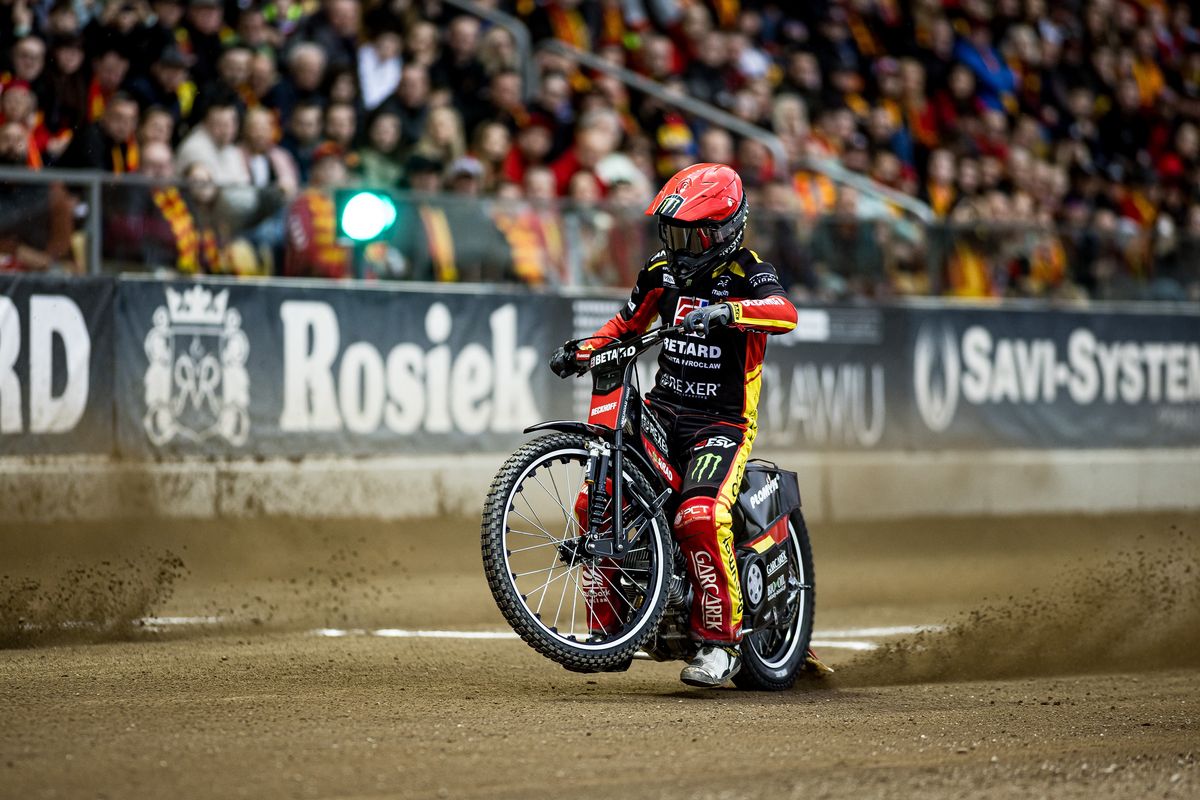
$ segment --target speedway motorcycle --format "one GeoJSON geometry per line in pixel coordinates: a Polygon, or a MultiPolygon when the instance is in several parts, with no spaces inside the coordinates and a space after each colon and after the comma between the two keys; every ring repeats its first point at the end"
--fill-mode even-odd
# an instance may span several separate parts
{"type": "MultiPolygon", "coordinates": [[[[489,587],[505,619],[527,644],[569,670],[580,672],[623,671],[640,652],[657,661],[690,659],[697,649],[687,630],[693,595],[681,550],[673,539],[669,522],[679,504],[680,470],[668,448],[666,431],[640,395],[635,367],[640,356],[683,328],[670,324],[629,340],[615,340],[593,351],[586,366],[594,382],[588,421],[549,421],[532,426],[524,432],[548,432],[520,447],[499,469],[486,498],[481,531],[483,559],[489,587]]],[[[805,665],[815,612],[813,559],[795,474],[763,461],[749,461],[733,514],[736,557],[743,598],[742,668],[733,680],[740,689],[779,690],[790,688],[805,665]]]]}

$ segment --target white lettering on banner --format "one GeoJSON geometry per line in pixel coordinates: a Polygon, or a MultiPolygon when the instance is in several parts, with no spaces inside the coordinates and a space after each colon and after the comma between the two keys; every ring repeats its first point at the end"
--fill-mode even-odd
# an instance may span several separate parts
{"type": "Polygon", "coordinates": [[[765,427],[766,435],[779,443],[792,443],[798,432],[806,442],[813,444],[843,443],[866,447],[876,446],[883,436],[886,421],[885,374],[882,365],[844,363],[837,366],[829,365],[801,364],[794,367],[789,380],[780,374],[778,367],[768,364],[764,368],[765,397],[768,423],[765,427]]]}
{"type": "Polygon", "coordinates": [[[290,432],[345,429],[355,434],[368,434],[382,427],[402,435],[422,429],[432,433],[462,432],[468,434],[515,431],[540,418],[530,385],[538,360],[533,347],[518,347],[516,306],[506,305],[490,314],[491,349],[476,343],[465,344],[455,356],[448,344],[454,321],[445,304],[435,303],[425,312],[425,332],[432,346],[427,350],[411,342],[394,345],[384,358],[373,343],[362,341],[349,344],[342,355],[335,382],[333,366],[340,346],[340,325],[335,311],[327,302],[287,301],[280,306],[284,330],[284,400],[279,427],[290,432]]]}
{"type": "Polygon", "coordinates": [[[30,432],[35,433],[59,433],[69,431],[77,425],[85,412],[89,391],[89,372],[91,343],[84,317],[75,302],[64,296],[33,295],[30,299],[30,432]],[[56,336],[62,341],[65,354],[66,382],[61,394],[57,398],[52,395],[53,367],[53,340],[56,336]]]}
{"type": "Polygon", "coordinates": [[[914,385],[918,408],[928,428],[943,432],[954,418],[959,397],[971,405],[1007,403],[1031,404],[1056,402],[1061,390],[1077,405],[1086,406],[1099,401],[1135,405],[1145,402],[1173,404],[1200,403],[1200,344],[1179,342],[1103,342],[1088,328],[1076,328],[1068,335],[1065,360],[1061,360],[1055,340],[996,337],[982,325],[970,326],[958,340],[949,326],[928,325],[919,330],[914,357],[914,385]]]}
{"type": "MultiPolygon", "coordinates": [[[[65,433],[74,429],[85,413],[90,389],[91,340],[83,314],[76,303],[64,295],[35,295],[29,298],[28,384],[30,433],[65,433]],[[53,380],[55,369],[54,342],[56,338],[62,343],[64,384],[58,396],[53,393],[53,380]]],[[[21,325],[17,308],[10,298],[0,296],[0,433],[21,433],[24,427],[21,401],[22,387],[15,370],[21,348],[21,325]]]]}
{"type": "Polygon", "coordinates": [[[279,308],[283,327],[284,395],[279,427],[285,431],[332,431],[340,429],[342,424],[338,409],[338,399],[335,391],[332,369],[340,344],[338,321],[333,308],[327,303],[316,301],[284,301],[279,308]]]}
{"type": "Polygon", "coordinates": [[[340,406],[346,428],[353,433],[369,433],[378,428],[382,418],[384,403],[384,364],[378,351],[368,343],[357,342],[348,346],[341,359],[338,382],[340,406]]]}
{"type": "Polygon", "coordinates": [[[19,433],[23,429],[20,381],[16,373],[16,365],[20,354],[21,342],[20,319],[15,305],[9,297],[0,296],[0,433],[19,433]]]}

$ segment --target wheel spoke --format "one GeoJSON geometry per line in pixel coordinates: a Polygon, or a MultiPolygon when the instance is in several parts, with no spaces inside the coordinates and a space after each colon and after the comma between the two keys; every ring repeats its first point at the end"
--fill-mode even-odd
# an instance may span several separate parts
{"type": "MultiPolygon", "coordinates": [[[[530,475],[551,500],[556,502],[563,514],[567,530],[569,530],[573,524],[578,527],[581,533],[585,533],[578,521],[574,519],[574,515],[567,511],[566,507],[561,500],[550,493],[535,472],[530,475]]],[[[564,531],[564,538],[567,532],[564,531]]],[[[532,506],[530,508],[532,512],[532,506]]]]}
{"type": "Polygon", "coordinates": [[[542,569],[531,570],[513,574],[513,578],[518,578],[525,577],[529,575],[551,572],[560,565],[556,563],[550,567],[542,569]]]}
{"type": "Polygon", "coordinates": [[[535,610],[535,614],[540,615],[543,602],[547,596],[547,589],[549,585],[565,576],[570,571],[567,570],[557,576],[552,576],[544,583],[525,595],[528,597],[540,591],[542,592],[542,597],[539,601],[538,606],[535,610]]]}
{"type": "Polygon", "coordinates": [[[537,546],[546,546],[554,544],[561,544],[561,540],[554,539],[553,537],[543,533],[533,533],[510,527],[506,527],[506,531],[512,533],[538,538],[548,539],[549,541],[541,545],[534,545],[537,546]]]}
{"type": "MultiPolygon", "coordinates": [[[[561,545],[561,543],[557,541],[550,541],[511,550],[508,551],[510,556],[515,554],[535,549],[561,545]]],[[[518,533],[524,533],[519,531],[512,531],[518,533]]],[[[533,534],[525,534],[529,536],[533,534]]]]}
{"type": "MultiPolygon", "coordinates": [[[[538,529],[549,539],[556,542],[562,542],[563,540],[555,537],[547,531],[540,525],[527,517],[518,510],[514,506],[511,510],[524,520],[538,529]]],[[[536,514],[526,499],[526,503],[530,510],[530,512],[536,514]]]]}
{"type": "MultiPolygon", "coordinates": [[[[554,474],[553,464],[551,464],[547,471],[556,495],[557,497],[561,497],[561,493],[558,489],[554,474]]],[[[564,514],[564,522],[567,522],[568,515],[564,506],[563,510],[564,514]]]]}
{"type": "MultiPolygon", "coordinates": [[[[563,603],[568,586],[568,582],[564,581],[563,588],[556,611],[553,628],[557,629],[563,603]]],[[[574,559],[572,559],[571,563],[568,563],[565,575],[570,575],[574,566],[574,559]]]]}

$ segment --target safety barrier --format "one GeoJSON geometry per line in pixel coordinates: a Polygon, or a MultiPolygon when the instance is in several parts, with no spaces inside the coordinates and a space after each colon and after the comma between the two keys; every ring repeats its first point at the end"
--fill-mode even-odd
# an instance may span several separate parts
{"type": "MultiPolygon", "coordinates": [[[[144,278],[90,279],[0,277],[0,452],[8,454],[98,453],[144,460],[193,456],[233,458],[501,452],[515,446],[525,426],[543,419],[577,415],[587,397],[586,381],[562,383],[545,368],[546,355],[559,341],[590,332],[620,305],[610,296],[297,281],[161,281],[144,278]]],[[[1171,448],[1200,446],[1200,311],[1118,310],[1039,310],[912,304],[862,307],[800,307],[797,330],[771,340],[763,381],[759,446],[803,451],[1171,448]]],[[[698,349],[693,361],[713,355],[698,349]]]]}

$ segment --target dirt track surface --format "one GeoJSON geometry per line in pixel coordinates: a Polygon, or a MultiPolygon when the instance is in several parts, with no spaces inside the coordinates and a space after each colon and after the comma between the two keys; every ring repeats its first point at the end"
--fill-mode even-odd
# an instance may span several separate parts
{"type": "Polygon", "coordinates": [[[872,653],[824,649],[838,675],[779,694],[689,690],[677,683],[678,665],[636,662],[627,674],[591,676],[568,673],[516,641],[317,636],[314,628],[501,630],[479,568],[477,529],[470,520],[397,524],[266,521],[231,524],[142,522],[116,525],[0,526],[0,788],[0,797],[743,797],[1200,797],[1200,517],[1034,519],[824,527],[814,532],[818,582],[817,630],[924,624],[949,625],[940,632],[881,639],[872,653]],[[220,617],[218,624],[151,630],[133,621],[149,614],[220,617]]]}

